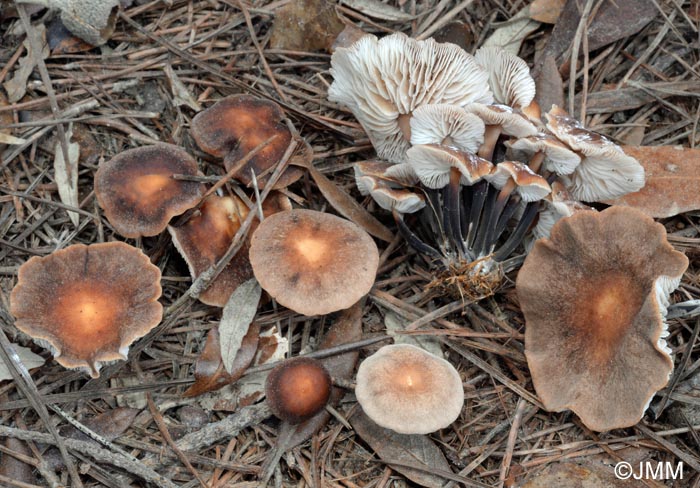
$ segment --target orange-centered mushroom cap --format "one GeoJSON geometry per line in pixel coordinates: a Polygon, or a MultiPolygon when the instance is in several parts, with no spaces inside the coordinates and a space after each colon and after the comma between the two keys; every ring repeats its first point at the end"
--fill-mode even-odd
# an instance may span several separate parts
{"type": "Polygon", "coordinates": [[[108,220],[120,235],[131,238],[156,235],[163,231],[172,217],[180,214],[197,204],[201,196],[201,185],[196,182],[173,179],[174,174],[196,175],[198,170],[197,163],[189,154],[179,147],[168,144],[159,144],[127,150],[101,165],[95,175],[94,185],[96,197],[108,220]]]}
{"type": "Polygon", "coordinates": [[[292,424],[297,424],[309,419],[324,408],[329,399],[332,387],[331,377],[329,373],[320,361],[309,358],[295,358],[286,361],[275,367],[267,377],[265,390],[268,403],[275,416],[292,424]]]}
{"type": "Polygon", "coordinates": [[[298,209],[277,213],[265,219],[254,233],[251,241],[250,260],[256,277],[262,287],[281,304],[304,315],[320,315],[348,308],[369,292],[374,282],[379,260],[376,244],[366,232],[348,220],[317,211],[298,209]]]}
{"type": "Polygon", "coordinates": [[[667,242],[664,227],[637,210],[625,207],[611,207],[602,212],[582,211],[560,220],[552,229],[550,238],[537,241],[518,274],[517,291],[526,321],[525,350],[535,388],[545,407],[551,411],[573,410],[591,430],[601,431],[632,426],[640,420],[654,394],[667,383],[673,364],[665,339],[667,334],[664,319],[670,293],[677,287],[688,264],[687,258],[667,242]]]}
{"type": "Polygon", "coordinates": [[[356,396],[365,413],[380,426],[405,434],[427,434],[448,426],[458,418],[464,403],[464,393],[461,379],[457,371],[449,362],[415,346],[403,344],[396,344],[383,347],[360,364],[357,374],[356,396]]]}
{"type": "MultiPolygon", "coordinates": [[[[221,100],[209,108],[197,114],[193,119],[191,125],[191,133],[197,144],[202,150],[216,157],[224,158],[225,167],[228,171],[245,155],[272,136],[276,137],[257,153],[235,176],[247,186],[251,183],[251,169],[254,169],[260,188],[265,184],[266,178],[261,175],[279,162],[290,143],[292,135],[284,121],[284,112],[276,103],[248,95],[235,95],[221,100]]],[[[276,188],[287,186],[300,177],[302,173],[298,168],[288,168],[278,182],[276,188]]]]}
{"type": "Polygon", "coordinates": [[[44,257],[33,257],[19,268],[17,284],[11,293],[10,308],[18,328],[35,339],[49,344],[58,363],[68,368],[86,368],[94,378],[99,376],[100,362],[126,359],[130,344],[150,331],[161,321],[162,307],[158,300],[161,294],[160,271],[140,250],[121,242],[88,245],[73,245],[44,257]]]}

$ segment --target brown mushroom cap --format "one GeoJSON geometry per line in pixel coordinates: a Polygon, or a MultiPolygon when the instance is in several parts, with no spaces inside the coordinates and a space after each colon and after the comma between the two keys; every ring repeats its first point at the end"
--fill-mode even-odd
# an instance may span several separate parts
{"type": "MultiPolygon", "coordinates": [[[[235,176],[247,186],[252,182],[251,169],[255,171],[256,176],[261,175],[279,162],[290,143],[292,135],[284,121],[285,115],[281,108],[274,102],[247,95],[238,95],[225,98],[195,116],[191,124],[191,134],[200,148],[213,156],[224,158],[225,167],[228,171],[244,156],[272,136],[277,136],[256,154],[235,176]]],[[[279,188],[287,186],[300,177],[302,173],[298,168],[288,168],[275,186],[279,188]]],[[[257,178],[259,187],[264,186],[266,179],[263,175],[257,178]]]]}
{"type": "Polygon", "coordinates": [[[162,318],[162,307],[158,300],[161,294],[160,271],[141,250],[120,242],[87,245],[73,245],[44,257],[33,257],[19,268],[18,281],[11,294],[10,308],[18,328],[35,339],[50,344],[58,363],[68,368],[86,368],[94,378],[99,376],[100,362],[127,359],[129,345],[155,327],[162,318]]]}
{"type": "Polygon", "coordinates": [[[397,344],[383,347],[360,364],[357,374],[356,396],[365,413],[380,426],[405,434],[427,434],[448,426],[457,419],[463,407],[464,395],[462,381],[457,371],[449,362],[413,345],[397,344]]]}
{"type": "Polygon", "coordinates": [[[669,294],[677,285],[688,264],[687,258],[667,243],[665,228],[639,211],[624,207],[611,207],[600,213],[583,211],[562,219],[552,228],[550,238],[537,241],[519,273],[516,287],[526,322],[525,351],[536,391],[545,407],[551,411],[573,410],[591,430],[601,431],[632,426],[640,420],[652,396],[667,383],[673,364],[666,345],[664,317],[669,294]]]}
{"type": "Polygon", "coordinates": [[[310,210],[296,209],[275,214],[265,219],[253,235],[249,254],[254,273],[261,286],[281,304],[304,315],[318,315],[348,308],[369,292],[374,282],[379,260],[379,254],[375,243],[367,233],[351,222],[333,215],[310,210]]]}
{"type": "Polygon", "coordinates": [[[189,154],[179,147],[167,143],[126,150],[101,165],[95,174],[94,187],[96,197],[108,220],[120,235],[131,238],[156,235],[163,231],[172,217],[181,214],[195,205],[202,196],[201,185],[196,182],[172,179],[173,174],[196,175],[198,170],[197,163],[189,154]]]}
{"type": "Polygon", "coordinates": [[[274,368],[267,377],[265,391],[268,404],[273,413],[279,418],[292,424],[297,424],[309,419],[322,410],[329,400],[332,388],[332,381],[329,373],[320,361],[309,358],[294,358],[283,362],[274,368]]]}
{"type": "MultiPolygon", "coordinates": [[[[175,246],[188,264],[191,276],[195,279],[220,260],[228,250],[236,233],[249,213],[248,207],[237,197],[221,197],[213,195],[208,197],[196,213],[182,226],[168,228],[175,246]]],[[[249,238],[215,280],[199,296],[199,300],[208,305],[223,307],[228,301],[232,293],[243,283],[253,277],[253,271],[248,258],[249,238]]],[[[287,197],[277,192],[272,192],[263,204],[263,215],[268,216],[279,211],[291,209],[291,205],[287,197]]],[[[257,226],[257,219],[252,225],[248,235],[250,236],[257,226]]]]}

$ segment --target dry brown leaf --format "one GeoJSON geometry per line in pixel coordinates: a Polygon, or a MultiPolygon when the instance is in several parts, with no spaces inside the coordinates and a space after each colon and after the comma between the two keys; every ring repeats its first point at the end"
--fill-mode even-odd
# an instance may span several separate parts
{"type": "Polygon", "coordinates": [[[247,333],[243,338],[242,342],[231,368],[231,374],[227,373],[223,365],[220,351],[219,334],[218,328],[210,328],[204,348],[195,364],[195,383],[184,392],[183,396],[192,397],[216,390],[239,379],[251,363],[258,347],[259,331],[259,326],[254,322],[248,329],[247,333]]]}
{"type": "MultiPolygon", "coordinates": [[[[80,154],[80,147],[78,143],[71,142],[72,130],[66,131],[67,150],[69,161],[64,161],[63,152],[60,141],[57,141],[55,147],[54,170],[54,176],[58,189],[59,196],[62,202],[66,205],[77,208],[79,207],[78,188],[78,165],[80,154]]],[[[79,222],[79,214],[72,211],[68,211],[68,215],[73,225],[77,226],[79,222]]]]}
{"type": "Polygon", "coordinates": [[[357,413],[349,420],[355,431],[375,452],[384,462],[413,482],[425,487],[434,488],[441,488],[448,478],[440,476],[440,472],[449,476],[453,475],[448,462],[439,447],[426,435],[413,435],[399,434],[391,430],[379,426],[370,419],[360,408],[357,413]]]}
{"type": "Polygon", "coordinates": [[[637,159],[645,170],[646,181],[645,185],[640,191],[626,195],[618,199],[606,202],[613,205],[622,205],[634,207],[655,218],[661,218],[673,216],[687,211],[700,209],[700,149],[685,148],[674,146],[624,146],[623,150],[629,155],[637,159]]]}
{"type": "Polygon", "coordinates": [[[18,101],[25,95],[27,88],[27,82],[35,67],[39,61],[48,57],[49,53],[49,49],[46,40],[46,30],[43,24],[33,25],[30,33],[38,38],[37,46],[41,46],[41,52],[35,52],[32,48],[29,38],[25,39],[23,45],[27,54],[21,58],[18,63],[19,66],[10,80],[6,81],[3,85],[6,91],[9,101],[13,103],[18,101]]]}
{"type": "Polygon", "coordinates": [[[337,14],[333,4],[324,0],[296,0],[277,10],[270,39],[270,47],[274,49],[313,51],[324,49],[328,50],[336,38],[343,30],[344,26],[337,14]]]}
{"type": "MultiPolygon", "coordinates": [[[[9,455],[3,454],[0,458],[0,475],[17,482],[26,483],[32,485],[36,482],[33,473],[33,467],[9,455]]],[[[11,438],[7,438],[4,442],[5,447],[19,454],[32,458],[32,452],[25,442],[11,438]]]]}
{"type": "Polygon", "coordinates": [[[560,14],[564,7],[566,0],[534,0],[530,5],[529,14],[530,18],[536,21],[549,24],[555,24],[558,19],[560,14]]]}
{"type": "Polygon", "coordinates": [[[458,21],[454,21],[441,28],[432,37],[438,42],[442,43],[447,42],[452,43],[457,45],[466,51],[471,52],[474,42],[474,36],[469,25],[463,22],[458,21]]]}
{"type": "Polygon", "coordinates": [[[483,47],[498,47],[516,55],[518,54],[523,41],[532,33],[539,28],[540,24],[529,17],[529,7],[526,7],[521,10],[508,21],[496,29],[484,43],[483,47]]]}
{"type": "Polygon", "coordinates": [[[47,40],[52,56],[64,54],[75,54],[85,52],[92,50],[94,46],[73,35],[64,25],[60,17],[56,17],[47,25],[47,40]]]}
{"type": "Polygon", "coordinates": [[[239,286],[231,295],[223,309],[221,321],[218,328],[222,362],[227,373],[232,373],[243,338],[247,333],[248,329],[254,318],[260,301],[262,289],[255,278],[251,278],[239,286]]]}
{"type": "Polygon", "coordinates": [[[547,112],[551,109],[552,105],[556,105],[560,107],[564,106],[564,97],[563,82],[555,60],[552,56],[546,56],[542,63],[541,68],[535,75],[536,89],[536,99],[543,113],[547,112]]]}
{"type": "Polygon", "coordinates": [[[174,103],[178,106],[187,106],[197,112],[202,110],[201,106],[187,88],[177,75],[170,64],[168,64],[164,67],[164,71],[170,83],[174,103]]]}

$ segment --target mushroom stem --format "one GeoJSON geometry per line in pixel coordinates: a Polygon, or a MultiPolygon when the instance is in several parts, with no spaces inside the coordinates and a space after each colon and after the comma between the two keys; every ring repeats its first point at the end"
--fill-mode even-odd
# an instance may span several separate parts
{"type": "Polygon", "coordinates": [[[502,127],[499,125],[487,125],[485,129],[484,137],[484,141],[480,148],[477,154],[480,157],[491,161],[493,157],[494,150],[502,131],[502,127]]]}
{"type": "Polygon", "coordinates": [[[397,123],[402,133],[405,140],[410,142],[411,138],[411,127],[410,122],[412,115],[410,114],[400,114],[397,119],[397,123]]]}
{"type": "Polygon", "coordinates": [[[497,205],[497,199],[499,192],[496,188],[489,184],[488,194],[484,203],[484,207],[474,241],[474,243],[471,247],[476,257],[482,256],[482,251],[485,247],[489,226],[494,225],[493,223],[497,205]]]}
{"type": "Polygon", "coordinates": [[[520,197],[516,195],[511,198],[510,199],[500,216],[495,227],[494,232],[489,239],[491,246],[495,244],[505,230],[508,222],[513,216],[520,205],[521,201],[522,201],[520,197]]]}
{"type": "Polygon", "coordinates": [[[461,196],[459,199],[458,204],[460,207],[460,217],[461,237],[464,242],[465,240],[465,246],[470,223],[469,218],[470,218],[469,203],[473,198],[473,186],[463,186],[461,189],[461,196]]]}
{"type": "Polygon", "coordinates": [[[539,205],[539,201],[528,203],[522,216],[516,227],[511,235],[501,248],[496,251],[493,257],[496,262],[500,262],[506,259],[517,247],[521,242],[530,226],[538,213],[539,205]]]}
{"type": "Polygon", "coordinates": [[[435,249],[421,240],[417,235],[410,230],[404,221],[400,213],[394,209],[392,212],[393,217],[397,225],[399,232],[408,243],[412,247],[417,251],[433,258],[441,259],[442,255],[435,249]]]}
{"type": "Polygon", "coordinates": [[[544,160],[545,156],[545,151],[537,151],[533,156],[528,165],[533,172],[538,174],[544,160]]]}
{"type": "Polygon", "coordinates": [[[469,227],[467,237],[467,247],[471,249],[476,236],[482,211],[490,186],[486,180],[481,180],[474,185],[473,190],[473,195],[470,206],[469,227]]]}
{"type": "Polygon", "coordinates": [[[457,168],[450,168],[450,181],[447,188],[445,203],[445,208],[446,226],[448,230],[448,236],[461,256],[466,250],[461,236],[460,211],[460,198],[461,183],[460,185],[461,174],[457,168]]]}

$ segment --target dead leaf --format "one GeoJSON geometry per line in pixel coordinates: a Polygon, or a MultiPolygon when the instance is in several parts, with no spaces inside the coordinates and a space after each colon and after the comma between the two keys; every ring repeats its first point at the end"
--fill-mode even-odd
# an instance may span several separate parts
{"type": "Polygon", "coordinates": [[[448,42],[456,45],[468,52],[471,52],[474,41],[474,36],[468,24],[458,21],[454,21],[441,28],[432,36],[436,41],[441,43],[448,42]]]}
{"type": "Polygon", "coordinates": [[[566,0],[534,0],[530,5],[529,14],[531,19],[540,22],[550,24],[556,24],[560,14],[564,7],[566,0]]]}
{"type": "Polygon", "coordinates": [[[555,60],[552,56],[547,56],[543,61],[540,70],[535,74],[536,90],[536,99],[541,109],[542,113],[547,113],[551,108],[553,104],[561,107],[565,105],[564,95],[563,82],[555,60]]]}
{"type": "Polygon", "coordinates": [[[295,0],[276,11],[270,39],[270,47],[274,49],[313,51],[324,49],[328,50],[336,38],[343,31],[344,26],[337,14],[333,4],[324,0],[295,0]]]}
{"type": "Polygon", "coordinates": [[[539,28],[540,23],[530,19],[529,14],[529,7],[526,7],[521,10],[502,26],[497,28],[483,44],[484,47],[498,47],[503,49],[516,55],[518,54],[523,41],[533,32],[539,28]]]}
{"type": "MultiPolygon", "coordinates": [[[[282,336],[275,326],[261,333],[260,334],[258,348],[255,358],[252,364],[256,366],[284,360],[289,350],[289,346],[288,339],[282,336]]],[[[269,371],[247,375],[236,383],[236,394],[239,406],[246,406],[258,402],[264,395],[264,386],[269,371]]]]}
{"type": "MultiPolygon", "coordinates": [[[[12,456],[3,453],[0,459],[0,475],[17,482],[26,483],[33,486],[36,481],[33,474],[33,467],[19,460],[12,456]]],[[[19,454],[32,458],[33,454],[25,442],[11,438],[7,438],[4,443],[5,447],[19,454]]]]}
{"type": "MultiPolygon", "coordinates": [[[[362,304],[358,303],[346,310],[340,312],[336,320],[324,337],[319,346],[318,350],[327,349],[360,340],[362,335],[362,304]]],[[[320,360],[333,378],[352,379],[357,361],[359,356],[359,352],[350,352],[344,354],[327,357],[320,360]]],[[[298,425],[287,445],[287,450],[302,443],[325,425],[330,419],[331,415],[325,409],[312,418],[298,425]]],[[[329,405],[336,406],[347,392],[340,388],[333,388],[329,401],[329,405]]]]}
{"type": "Polygon", "coordinates": [[[647,118],[643,116],[643,118],[636,120],[634,124],[639,124],[630,128],[624,135],[619,137],[619,141],[624,144],[628,146],[641,146],[646,133],[647,125],[646,127],[647,118]]]}
{"type": "Polygon", "coordinates": [[[259,326],[254,322],[248,329],[247,333],[243,338],[229,375],[226,371],[222,363],[218,328],[210,328],[204,348],[195,364],[195,383],[184,392],[183,396],[192,397],[216,390],[239,379],[251,363],[258,347],[259,331],[259,326]]]}
{"type": "Polygon", "coordinates": [[[694,149],[675,146],[623,146],[624,152],[638,160],[645,170],[646,182],[644,187],[640,191],[626,195],[618,199],[606,202],[612,205],[622,205],[634,207],[655,218],[664,218],[688,211],[700,209],[700,149],[694,149]]]}
{"type": "Polygon", "coordinates": [[[46,40],[46,30],[43,24],[32,25],[32,30],[27,34],[37,36],[41,48],[41,52],[35,52],[32,48],[28,37],[23,43],[26,53],[18,62],[19,66],[12,78],[3,84],[10,102],[14,103],[20,100],[26,93],[28,79],[39,61],[45,59],[49,56],[49,49],[46,40]]]}
{"type": "Polygon", "coordinates": [[[64,25],[60,17],[56,17],[48,24],[47,31],[47,39],[52,56],[64,54],[73,54],[86,52],[92,50],[94,46],[73,35],[64,25]]]}
{"type": "Polygon", "coordinates": [[[367,33],[353,24],[347,24],[335,39],[328,52],[334,52],[339,48],[345,48],[349,47],[361,38],[368,34],[367,33]]]}
{"type": "Polygon", "coordinates": [[[411,15],[400,10],[395,7],[382,3],[377,0],[342,0],[341,3],[368,16],[378,19],[391,21],[406,22],[414,19],[414,16],[411,15]]]}
{"type": "MultiPolygon", "coordinates": [[[[400,434],[379,426],[366,416],[359,408],[357,413],[349,420],[355,431],[375,452],[384,462],[413,482],[425,487],[434,488],[441,488],[445,483],[447,478],[440,476],[440,472],[449,475],[453,474],[446,458],[436,444],[427,435],[412,435],[400,434]]],[[[550,485],[554,486],[565,486],[563,485],[550,485]]]]}
{"type": "Polygon", "coordinates": [[[171,90],[173,94],[175,104],[178,106],[187,106],[197,112],[202,110],[201,106],[173,70],[171,65],[167,64],[164,69],[164,71],[170,83],[171,90]]]}
{"type": "MultiPolygon", "coordinates": [[[[34,353],[28,348],[16,345],[13,346],[23,365],[29,370],[43,365],[45,361],[42,357],[34,353]]],[[[5,363],[0,359],[0,381],[13,379],[9,369],[5,363]]]]}
{"type": "Polygon", "coordinates": [[[234,291],[223,309],[219,330],[222,361],[227,373],[231,374],[243,338],[247,333],[249,327],[255,316],[260,299],[262,289],[255,278],[252,278],[242,284],[234,291]]]}
{"type": "MultiPolygon", "coordinates": [[[[66,205],[77,208],[79,207],[78,188],[78,163],[80,155],[80,147],[78,143],[71,142],[72,130],[68,130],[65,135],[68,142],[67,147],[69,162],[64,161],[63,152],[60,141],[57,141],[55,147],[54,170],[54,175],[57,186],[60,199],[66,205]]],[[[72,211],[68,211],[68,216],[75,227],[79,222],[79,214],[72,211]]]]}
{"type": "Polygon", "coordinates": [[[314,181],[323,195],[333,208],[346,218],[363,228],[368,233],[384,241],[389,242],[393,240],[393,233],[373,216],[353,198],[324,175],[314,167],[310,158],[307,160],[297,159],[293,163],[306,168],[314,181]]]}
{"type": "Polygon", "coordinates": [[[560,487],[583,488],[631,488],[635,486],[640,486],[638,480],[631,479],[625,480],[618,479],[615,475],[612,468],[597,464],[589,463],[560,462],[548,465],[545,469],[532,476],[522,488],[545,488],[560,487]]]}

